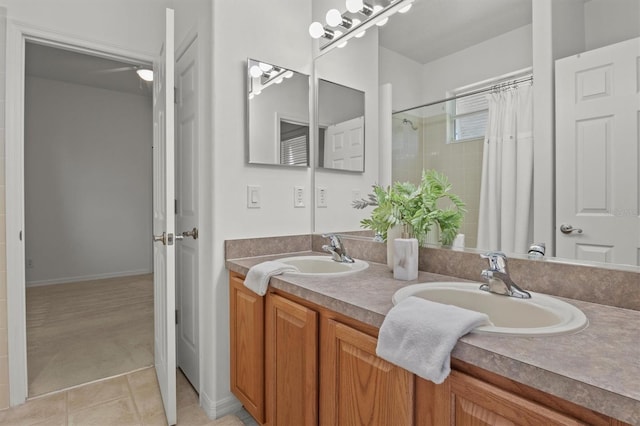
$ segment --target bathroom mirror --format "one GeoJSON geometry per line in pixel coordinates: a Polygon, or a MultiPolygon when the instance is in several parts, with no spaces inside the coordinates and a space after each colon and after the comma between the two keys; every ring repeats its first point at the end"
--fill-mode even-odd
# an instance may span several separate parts
{"type": "MultiPolygon", "coordinates": [[[[445,98],[454,90],[513,71],[524,69],[533,65],[531,0],[504,1],[500,0],[481,0],[477,1],[453,0],[435,3],[423,0],[416,0],[411,11],[403,16],[396,16],[385,26],[378,29],[380,84],[393,82],[393,110],[398,111],[445,98]],[[500,41],[511,48],[496,49],[490,41],[500,41]],[[424,38],[438,41],[438,43],[427,43],[424,38]],[[473,31],[485,31],[483,36],[473,31]]],[[[553,34],[554,58],[558,59],[640,36],[640,3],[626,0],[568,0],[560,4],[553,3],[553,34]]],[[[448,159],[462,170],[462,180],[454,182],[454,191],[467,199],[476,199],[480,196],[465,185],[465,181],[479,188],[478,182],[465,169],[466,161],[482,161],[477,147],[461,145],[448,145],[447,150],[438,153],[439,160],[448,159]]],[[[396,130],[410,134],[426,117],[397,116],[391,124],[396,130]],[[403,123],[404,117],[412,123],[403,123]]],[[[405,155],[399,150],[394,141],[393,162],[401,175],[408,165],[402,163],[399,156],[405,155]]],[[[625,215],[630,222],[630,233],[638,234],[638,211],[625,215]]],[[[350,230],[360,230],[359,223],[354,223],[350,230]]],[[[640,251],[633,247],[633,252],[640,258],[640,251]]],[[[633,156],[637,164],[638,153],[633,156]]],[[[424,129],[419,128],[418,133],[424,133],[424,129]]],[[[474,244],[465,244],[470,249],[474,244]]],[[[429,150],[426,155],[435,153],[429,150]]]]}
{"type": "Polygon", "coordinates": [[[318,79],[318,168],[355,172],[364,172],[365,141],[365,92],[329,81],[322,79],[318,79]]]}
{"type": "Polygon", "coordinates": [[[246,97],[247,107],[246,117],[247,137],[247,163],[252,164],[260,164],[305,167],[309,166],[310,133],[309,120],[309,76],[280,66],[248,58],[246,71],[247,85],[246,97]]]}

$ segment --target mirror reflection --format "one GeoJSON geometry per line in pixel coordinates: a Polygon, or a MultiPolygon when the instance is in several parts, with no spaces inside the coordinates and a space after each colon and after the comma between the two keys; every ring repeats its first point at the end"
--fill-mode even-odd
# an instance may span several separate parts
{"type": "Polygon", "coordinates": [[[365,123],[364,119],[365,109],[365,94],[361,91],[322,79],[318,80],[318,167],[328,169],[358,172],[364,172],[364,165],[365,123]]]}
{"type": "Polygon", "coordinates": [[[247,59],[247,135],[248,163],[291,166],[309,166],[309,142],[310,138],[309,117],[309,76],[280,66],[252,59],[247,59]]]}
{"type": "MultiPolygon", "coordinates": [[[[626,0],[568,0],[552,4],[551,16],[536,15],[553,25],[552,51],[537,52],[552,60],[554,75],[550,83],[542,80],[532,83],[536,94],[554,94],[553,104],[536,111],[536,103],[544,96],[534,99],[534,111],[550,113],[555,108],[555,123],[547,141],[555,136],[554,147],[544,158],[536,156],[533,165],[533,207],[545,206],[546,218],[528,216],[529,225],[541,218],[553,237],[549,239],[554,249],[546,254],[564,258],[632,265],[640,264],[638,196],[638,128],[637,53],[640,48],[640,3],[626,0]],[[617,52],[620,44],[626,42],[631,45],[635,55],[622,55],[622,61],[635,68],[611,74],[602,62],[575,69],[570,74],[579,76],[578,81],[558,81],[558,68],[565,58],[588,58],[596,51],[617,52]],[[630,131],[627,148],[622,148],[615,136],[620,134],[613,121],[599,120],[595,117],[569,119],[572,113],[565,113],[563,102],[582,97],[585,107],[595,107],[599,100],[614,106],[633,122],[624,127],[630,131]],[[547,191],[542,200],[535,190],[542,169],[546,176],[555,174],[554,196],[547,191]],[[616,199],[614,184],[622,183],[630,189],[624,199],[616,199]],[[629,76],[627,81],[615,81],[610,78],[617,74],[629,76]],[[613,256],[615,246],[622,247],[625,257],[613,256]],[[624,86],[634,92],[623,99],[615,96],[625,91],[624,86]],[[623,159],[624,165],[613,164],[614,158],[623,159]],[[569,214],[561,212],[563,204],[569,207],[569,214]],[[626,242],[621,242],[624,233],[632,237],[626,242]],[[625,224],[618,229],[615,221],[625,224]]],[[[466,247],[478,248],[484,136],[458,143],[451,143],[453,135],[465,129],[455,125],[455,105],[437,102],[485,86],[491,86],[520,71],[531,69],[535,76],[533,39],[542,35],[533,31],[532,0],[452,0],[445,2],[417,0],[409,13],[399,15],[378,30],[378,46],[379,84],[392,86],[390,108],[394,112],[391,124],[393,180],[414,180],[424,168],[436,168],[448,175],[455,191],[467,204],[470,211],[464,230],[466,247]],[[416,108],[429,103],[429,108],[416,108]]],[[[514,248],[492,243],[490,248],[525,254],[530,244],[539,242],[528,236],[525,244],[514,248]]],[[[492,217],[499,227],[522,220],[501,211],[492,217]]],[[[601,112],[598,117],[610,116],[613,112],[601,112]]]]}

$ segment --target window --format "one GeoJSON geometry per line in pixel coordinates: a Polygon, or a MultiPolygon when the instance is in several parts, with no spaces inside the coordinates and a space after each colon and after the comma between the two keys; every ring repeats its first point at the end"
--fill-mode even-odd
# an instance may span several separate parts
{"type": "MultiPolygon", "coordinates": [[[[461,142],[484,138],[488,119],[488,110],[487,91],[455,99],[451,103],[451,113],[450,118],[451,136],[448,141],[451,143],[461,142]]],[[[459,92],[454,94],[457,96],[464,95],[464,92],[459,92]]]]}
{"type": "Polygon", "coordinates": [[[448,143],[453,143],[484,139],[488,120],[488,103],[487,96],[493,89],[531,78],[531,69],[524,69],[470,85],[450,91],[450,100],[447,105],[448,115],[448,143]]]}

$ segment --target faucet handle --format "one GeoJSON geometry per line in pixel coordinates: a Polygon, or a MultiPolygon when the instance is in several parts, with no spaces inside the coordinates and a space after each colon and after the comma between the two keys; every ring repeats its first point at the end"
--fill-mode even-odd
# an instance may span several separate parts
{"type": "Polygon", "coordinates": [[[496,271],[500,272],[507,273],[507,257],[505,253],[498,251],[490,252],[484,254],[480,254],[481,258],[489,259],[489,266],[491,271],[496,271]]]}
{"type": "Polygon", "coordinates": [[[323,239],[324,238],[328,238],[332,247],[336,248],[341,247],[341,241],[338,235],[330,233],[326,234],[322,234],[323,239]]]}

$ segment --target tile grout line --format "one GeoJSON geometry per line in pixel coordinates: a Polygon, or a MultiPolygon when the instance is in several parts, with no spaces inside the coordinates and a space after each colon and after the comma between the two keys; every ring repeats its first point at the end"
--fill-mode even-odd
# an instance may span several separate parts
{"type": "Polygon", "coordinates": [[[136,398],[131,386],[130,379],[129,381],[130,373],[125,376],[128,391],[134,406],[135,413],[137,417],[140,426],[144,425],[143,419],[140,413],[140,412],[136,398]]]}

